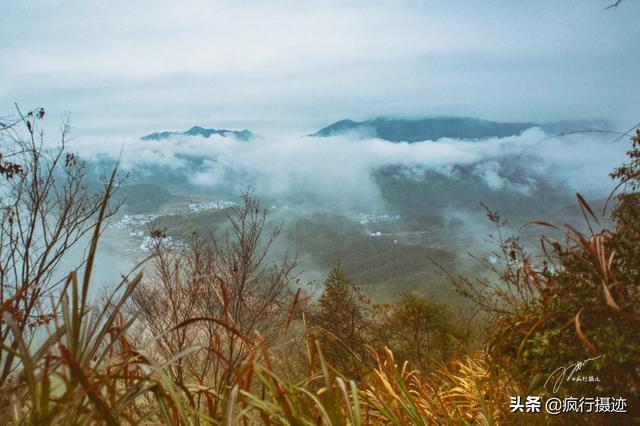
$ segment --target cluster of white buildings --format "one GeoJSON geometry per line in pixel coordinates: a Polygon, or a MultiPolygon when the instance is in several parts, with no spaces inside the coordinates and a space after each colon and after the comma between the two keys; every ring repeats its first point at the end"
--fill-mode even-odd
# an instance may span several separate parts
{"type": "MultiPolygon", "coordinates": [[[[181,250],[186,248],[187,244],[170,236],[167,236],[160,239],[155,239],[148,235],[148,230],[141,229],[144,225],[148,225],[160,216],[156,214],[124,214],[119,220],[114,222],[109,225],[110,228],[126,232],[136,245],[125,250],[131,252],[141,251],[147,253],[159,244],[162,249],[174,249],[181,250]],[[139,245],[135,240],[141,241],[139,245]]],[[[197,213],[209,210],[220,210],[229,208],[237,205],[236,202],[224,200],[218,200],[214,201],[201,203],[191,203],[186,206],[189,213],[197,213]]]]}
{"type": "Polygon", "coordinates": [[[237,203],[232,201],[222,200],[218,200],[205,203],[192,203],[188,204],[188,208],[192,213],[197,213],[209,210],[217,210],[226,209],[237,205],[237,203]]]}
{"type": "Polygon", "coordinates": [[[175,239],[170,236],[167,236],[159,239],[149,236],[145,236],[142,242],[139,246],[138,249],[143,252],[148,253],[157,247],[162,249],[173,250],[183,250],[187,248],[187,244],[181,241],[175,239]]]}
{"type": "MultiPolygon", "coordinates": [[[[386,214],[369,214],[361,213],[359,217],[359,223],[365,227],[365,229],[369,236],[374,237],[380,237],[384,235],[381,231],[371,231],[368,225],[382,222],[395,221],[401,219],[399,214],[394,215],[386,214]]],[[[398,242],[394,240],[394,244],[398,242]]]]}

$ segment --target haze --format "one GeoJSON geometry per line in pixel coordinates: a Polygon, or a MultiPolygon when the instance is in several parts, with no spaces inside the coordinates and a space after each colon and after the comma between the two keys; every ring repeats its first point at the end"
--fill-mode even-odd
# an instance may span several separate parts
{"type": "Polygon", "coordinates": [[[196,124],[220,128],[247,128],[260,133],[283,136],[304,134],[341,118],[363,119],[381,115],[407,116],[460,115],[498,120],[541,121],[578,118],[605,118],[624,128],[636,123],[630,107],[637,103],[640,87],[640,51],[639,2],[625,2],[625,7],[605,11],[608,1],[546,1],[524,2],[486,1],[449,2],[430,1],[320,2],[152,1],[79,1],[6,1],[0,17],[0,98],[5,106],[17,102],[26,108],[43,105],[56,118],[65,111],[72,112],[76,133],[84,138],[111,136],[138,136],[157,130],[184,129],[196,124]]]}

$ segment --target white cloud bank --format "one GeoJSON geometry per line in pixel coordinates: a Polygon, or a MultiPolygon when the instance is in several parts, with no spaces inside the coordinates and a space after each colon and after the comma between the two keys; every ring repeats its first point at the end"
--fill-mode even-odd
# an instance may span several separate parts
{"type": "Polygon", "coordinates": [[[379,189],[373,177],[373,171],[386,166],[401,165],[415,178],[424,179],[425,170],[451,175],[455,166],[471,167],[473,176],[484,181],[491,191],[515,191],[525,195],[531,192],[536,180],[544,180],[566,189],[602,197],[613,186],[607,174],[623,162],[628,145],[622,140],[612,144],[612,136],[592,135],[575,135],[546,140],[547,134],[536,128],[514,137],[489,139],[477,142],[446,139],[416,143],[393,143],[378,139],[357,140],[343,137],[317,138],[259,138],[247,142],[228,137],[202,137],[180,136],[156,141],[128,140],[99,143],[95,141],[75,142],[71,147],[87,158],[105,154],[115,160],[122,152],[121,167],[125,170],[142,170],[155,166],[184,174],[192,184],[206,188],[232,189],[251,185],[261,195],[284,197],[296,193],[305,193],[325,202],[348,205],[379,202],[379,189]],[[193,158],[197,158],[202,161],[194,166],[193,158]]]}

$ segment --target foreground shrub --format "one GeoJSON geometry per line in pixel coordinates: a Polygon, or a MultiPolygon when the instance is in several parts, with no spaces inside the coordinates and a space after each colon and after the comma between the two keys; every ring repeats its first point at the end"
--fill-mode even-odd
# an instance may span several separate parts
{"type": "MultiPolygon", "coordinates": [[[[496,213],[490,212],[488,217],[498,225],[498,240],[504,268],[498,286],[486,281],[476,283],[461,279],[457,283],[461,291],[495,315],[489,338],[489,352],[493,367],[511,374],[530,395],[625,397],[632,416],[640,416],[640,296],[640,130],[633,139],[632,149],[627,153],[632,161],[611,173],[624,191],[615,197],[616,204],[610,215],[616,229],[606,229],[583,198],[578,193],[578,199],[585,218],[585,232],[566,224],[563,229],[545,222],[534,223],[555,230],[564,230],[564,242],[543,235],[541,242],[544,262],[538,262],[523,249],[518,238],[501,239],[500,227],[503,223],[496,213]]],[[[593,422],[614,420],[590,417],[593,422]]]]}
{"type": "MultiPolygon", "coordinates": [[[[61,154],[47,158],[34,142],[33,121],[42,115],[33,113],[17,121],[28,125],[32,152],[23,163],[2,162],[1,177],[36,201],[51,200],[56,208],[46,214],[32,211],[18,199],[6,198],[2,231],[9,236],[3,252],[13,269],[2,269],[0,424],[168,424],[175,425],[226,424],[347,425],[384,424],[544,424],[554,419],[509,413],[510,396],[550,393],[623,396],[629,398],[631,410],[637,410],[638,393],[640,240],[640,131],[635,138],[630,163],[612,173],[625,188],[612,212],[615,229],[593,231],[598,219],[580,196],[589,232],[566,226],[567,244],[543,237],[544,262],[538,266],[516,238],[502,239],[498,214],[489,212],[496,225],[505,268],[501,273],[502,283],[458,281],[459,288],[494,316],[487,349],[465,357],[461,351],[465,339],[447,306],[414,294],[405,294],[398,305],[377,311],[353,285],[339,266],[332,271],[318,303],[306,310],[301,292],[290,292],[291,271],[296,262],[287,258],[276,264],[262,263],[276,232],[260,244],[265,215],[254,198],[246,196],[230,218],[231,230],[220,239],[201,240],[196,234],[190,251],[178,253],[163,252],[160,246],[147,261],[154,262],[157,274],[144,284],[140,264],[102,300],[92,303],[92,273],[99,241],[117,179],[115,171],[104,182],[104,189],[90,199],[81,190],[72,198],[65,183],[75,159],[61,154]],[[70,218],[80,218],[73,235],[92,234],[84,264],[61,281],[54,279],[55,266],[69,251],[64,239],[51,246],[31,243],[37,228],[52,223],[62,230],[70,218]],[[556,389],[545,386],[555,369],[586,359],[600,382],[563,383],[556,389]],[[288,339],[299,344],[304,359],[294,368],[285,368],[298,360],[276,343],[288,339]],[[11,208],[33,219],[14,229],[11,208]],[[41,170],[51,170],[51,185],[42,187],[41,170]],[[66,157],[64,174],[53,173],[66,157]],[[52,263],[40,260],[55,252],[52,263]],[[23,263],[10,261],[20,255],[23,263]]],[[[567,417],[557,418],[568,423],[622,423],[622,418],[567,417]]],[[[156,229],[152,234],[162,240],[164,232],[156,229]]],[[[44,243],[61,234],[45,234],[44,243]]]]}

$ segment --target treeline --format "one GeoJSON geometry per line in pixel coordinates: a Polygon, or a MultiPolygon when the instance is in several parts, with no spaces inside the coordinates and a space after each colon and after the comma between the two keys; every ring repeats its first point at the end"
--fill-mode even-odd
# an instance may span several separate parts
{"type": "Polygon", "coordinates": [[[319,295],[305,289],[296,277],[297,259],[285,256],[273,263],[267,256],[281,229],[266,230],[267,213],[252,194],[243,194],[241,203],[229,211],[226,231],[213,235],[193,234],[187,250],[171,250],[164,248],[165,229],[149,229],[156,243],[154,253],[101,298],[97,298],[91,270],[101,259],[96,250],[107,219],[117,212],[118,171],[106,175],[98,191],[86,181],[84,162],[64,149],[69,127],[64,125],[61,145],[47,150],[37,124],[46,116],[41,108],[2,121],[0,265],[0,423],[5,424],[431,424],[624,424],[640,417],[640,197],[640,131],[634,134],[628,162],[611,173],[620,185],[610,199],[613,229],[605,229],[586,201],[577,196],[586,221],[580,228],[537,222],[543,232],[548,229],[563,239],[542,235],[540,253],[530,254],[515,236],[503,236],[501,215],[487,209],[487,216],[496,226],[497,263],[488,265],[496,275],[494,280],[451,277],[452,285],[471,302],[463,309],[417,293],[406,293],[385,304],[372,303],[337,263],[329,274],[319,295]],[[626,414],[570,414],[554,417],[539,413],[513,412],[512,397],[530,395],[566,397],[599,396],[626,398],[626,414]],[[61,274],[60,263],[85,236],[91,237],[85,256],[69,274],[61,274]],[[559,376],[558,368],[589,359],[582,372],[600,380],[571,382],[559,376]]]}

